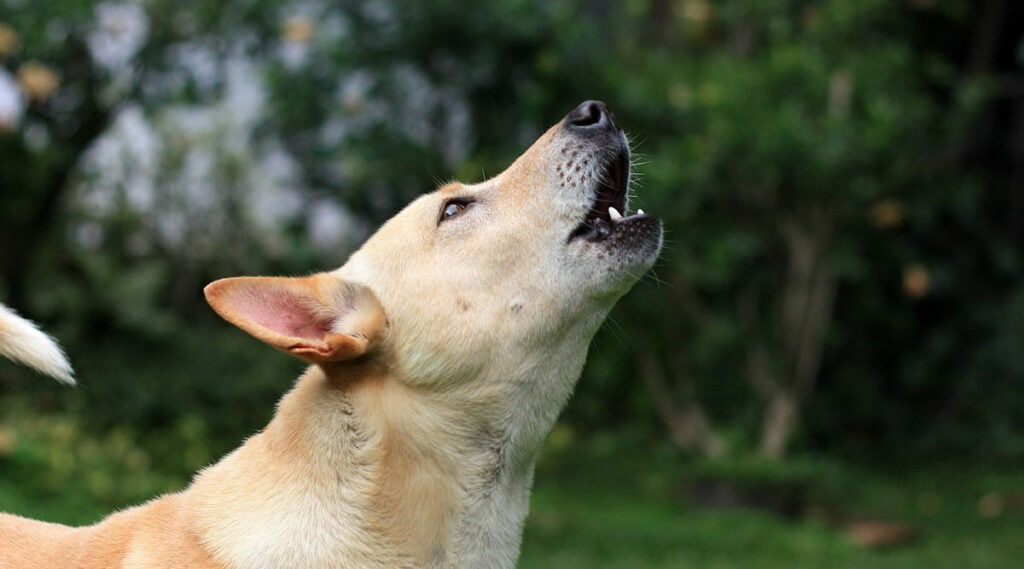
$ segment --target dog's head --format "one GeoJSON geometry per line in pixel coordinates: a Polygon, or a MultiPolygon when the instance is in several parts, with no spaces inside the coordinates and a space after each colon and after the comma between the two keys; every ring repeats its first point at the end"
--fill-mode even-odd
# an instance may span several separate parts
{"type": "Polygon", "coordinates": [[[661,223],[643,212],[629,215],[630,157],[628,141],[603,102],[584,102],[542,136],[503,173],[477,184],[452,183],[417,199],[386,223],[338,270],[302,278],[238,278],[216,281],[205,290],[212,306],[228,320],[266,342],[329,369],[336,362],[375,358],[388,363],[389,372],[411,386],[444,388],[485,379],[519,383],[544,375],[566,376],[569,390],[582,365],[590,339],[613,305],[653,263],[661,247],[661,223]]]}

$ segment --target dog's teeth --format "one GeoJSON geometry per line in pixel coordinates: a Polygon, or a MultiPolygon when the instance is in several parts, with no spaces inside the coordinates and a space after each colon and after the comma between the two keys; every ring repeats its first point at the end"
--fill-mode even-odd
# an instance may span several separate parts
{"type": "Polygon", "coordinates": [[[608,209],[609,216],[612,221],[615,221],[622,218],[622,215],[615,207],[611,206],[608,209]]]}
{"type": "Polygon", "coordinates": [[[637,213],[637,215],[644,215],[644,210],[638,208],[637,213]]]}

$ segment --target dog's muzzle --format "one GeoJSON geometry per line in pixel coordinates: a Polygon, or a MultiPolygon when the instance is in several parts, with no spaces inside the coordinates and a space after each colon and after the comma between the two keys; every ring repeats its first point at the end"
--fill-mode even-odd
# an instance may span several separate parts
{"type": "Polygon", "coordinates": [[[563,119],[563,129],[569,134],[580,139],[581,143],[596,149],[594,153],[599,170],[588,192],[592,197],[591,205],[580,224],[569,234],[568,242],[580,239],[592,242],[605,242],[627,246],[638,246],[647,242],[660,243],[661,224],[658,219],[639,210],[630,216],[628,206],[631,162],[628,142],[622,130],[617,126],[613,114],[602,101],[584,101],[563,119]]]}

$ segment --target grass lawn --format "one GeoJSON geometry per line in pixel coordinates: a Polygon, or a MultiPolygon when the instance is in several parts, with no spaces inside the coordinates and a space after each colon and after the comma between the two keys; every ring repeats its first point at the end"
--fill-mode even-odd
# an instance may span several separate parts
{"type": "Polygon", "coordinates": [[[559,568],[660,569],[676,568],[731,569],[783,568],[792,569],[1006,569],[1023,566],[1024,551],[1024,474],[1019,470],[930,466],[896,475],[842,468],[821,497],[822,504],[847,513],[851,519],[882,519],[909,523],[921,533],[918,539],[904,546],[869,551],[855,544],[833,525],[808,519],[788,520],[755,511],[712,511],[696,509],[670,489],[677,478],[685,476],[686,466],[646,465],[642,459],[617,460],[607,456],[599,460],[575,457],[572,467],[559,466],[555,472],[538,471],[520,564],[521,569],[559,568]],[[985,495],[1014,496],[1014,504],[993,517],[979,514],[978,500],[985,495]]]}
{"type": "MultiPolygon", "coordinates": [[[[784,521],[769,515],[746,511],[720,512],[698,511],[673,501],[635,495],[615,487],[578,489],[566,481],[539,480],[535,492],[520,565],[523,569],[558,568],[620,569],[727,568],[916,569],[1007,569],[1018,566],[1024,556],[1024,514],[1016,512],[993,519],[981,519],[967,504],[976,500],[968,485],[954,495],[947,495],[938,513],[923,516],[909,497],[898,497],[886,507],[879,503],[877,510],[897,519],[910,521],[924,533],[915,543],[889,550],[867,551],[851,543],[839,530],[811,521],[784,521]]],[[[908,489],[889,480],[872,480],[877,499],[904,494],[908,489]]],[[[922,496],[934,496],[928,482],[918,481],[917,492],[922,496]]],[[[984,484],[981,473],[974,482],[984,484]]]]}

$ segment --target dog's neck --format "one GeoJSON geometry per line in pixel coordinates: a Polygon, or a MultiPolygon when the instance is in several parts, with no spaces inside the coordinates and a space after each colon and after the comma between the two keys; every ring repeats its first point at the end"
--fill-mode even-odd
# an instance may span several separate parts
{"type": "Polygon", "coordinates": [[[504,382],[505,389],[484,393],[474,388],[429,393],[417,392],[389,375],[368,368],[327,373],[314,366],[280,402],[277,413],[265,431],[201,475],[194,484],[201,513],[200,530],[215,556],[245,567],[301,566],[318,567],[329,559],[347,559],[353,567],[477,567],[512,568],[517,560],[537,451],[568,396],[583,360],[567,362],[561,377],[532,378],[530,382],[504,382]],[[275,551],[272,531],[303,532],[304,546],[287,552],[275,551]],[[236,487],[242,495],[261,497],[256,503],[243,503],[223,489],[236,487]],[[402,551],[402,558],[375,559],[378,551],[402,551]],[[249,524],[258,519],[260,527],[239,531],[238,524],[249,524]],[[219,496],[204,492],[205,488],[218,488],[219,496]]]}

